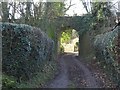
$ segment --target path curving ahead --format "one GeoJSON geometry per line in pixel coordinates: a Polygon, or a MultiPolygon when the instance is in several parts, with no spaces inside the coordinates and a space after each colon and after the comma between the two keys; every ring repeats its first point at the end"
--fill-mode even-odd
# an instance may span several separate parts
{"type": "Polygon", "coordinates": [[[60,71],[59,75],[54,78],[56,79],[53,79],[47,87],[50,88],[67,88],[71,87],[76,88],[97,88],[99,87],[99,83],[97,83],[95,78],[92,74],[92,73],[85,65],[80,62],[80,60],[77,60],[75,56],[75,54],[65,54],[67,55],[63,55],[59,60],[60,67],[60,71]]]}

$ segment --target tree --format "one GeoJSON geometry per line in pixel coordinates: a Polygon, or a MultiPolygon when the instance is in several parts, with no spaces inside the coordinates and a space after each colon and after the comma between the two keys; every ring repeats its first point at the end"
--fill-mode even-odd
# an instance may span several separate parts
{"type": "Polygon", "coordinates": [[[8,22],[9,20],[9,13],[8,2],[1,2],[2,4],[2,22],[8,22]]]}

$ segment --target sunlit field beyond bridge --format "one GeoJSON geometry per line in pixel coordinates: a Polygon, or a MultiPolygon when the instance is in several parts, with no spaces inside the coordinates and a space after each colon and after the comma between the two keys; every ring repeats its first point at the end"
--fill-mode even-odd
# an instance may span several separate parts
{"type": "Polygon", "coordinates": [[[77,38],[73,39],[72,39],[70,43],[67,44],[65,43],[62,44],[64,48],[64,52],[69,53],[78,53],[78,50],[75,50],[75,45],[77,41],[78,43],[79,39],[77,38]]]}

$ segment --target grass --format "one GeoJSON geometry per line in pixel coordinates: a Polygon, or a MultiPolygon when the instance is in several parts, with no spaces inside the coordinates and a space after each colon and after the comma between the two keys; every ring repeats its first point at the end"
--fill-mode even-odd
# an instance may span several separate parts
{"type": "Polygon", "coordinates": [[[2,75],[0,73],[0,90],[2,86],[2,75]]]}
{"type": "MultiPolygon", "coordinates": [[[[8,88],[14,86],[12,85],[14,84],[10,83],[14,81],[15,83],[14,82],[15,87],[20,88],[39,88],[43,87],[46,83],[47,82],[54,77],[55,72],[57,69],[57,65],[55,61],[47,61],[44,66],[42,72],[40,72],[36,73],[36,75],[28,81],[21,81],[20,83],[16,82],[15,78],[14,80],[12,76],[12,79],[10,76],[6,75],[3,74],[4,78],[3,76],[2,80],[4,80],[5,84],[7,81],[7,85],[6,83],[7,86],[4,86],[8,88]],[[10,86],[11,84],[12,86],[10,86]]],[[[1,79],[1,76],[0,78],[1,79]]]]}
{"type": "Polygon", "coordinates": [[[75,84],[72,82],[68,85],[68,88],[76,88],[75,84]]]}
{"type": "Polygon", "coordinates": [[[55,61],[48,61],[44,66],[43,72],[38,72],[36,76],[33,77],[33,78],[26,82],[22,82],[19,84],[17,84],[17,87],[20,88],[39,88],[43,87],[46,82],[47,82],[51,79],[52,79],[57,68],[56,63],[55,61]]]}

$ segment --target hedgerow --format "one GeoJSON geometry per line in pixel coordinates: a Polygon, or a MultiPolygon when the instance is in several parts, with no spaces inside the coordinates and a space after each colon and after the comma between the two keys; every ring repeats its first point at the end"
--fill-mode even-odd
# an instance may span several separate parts
{"type": "Polygon", "coordinates": [[[23,24],[19,24],[5,23],[0,23],[0,27],[2,31],[2,69],[5,74],[14,76],[20,81],[21,79],[25,80],[30,78],[31,77],[37,72],[41,70],[43,66],[46,61],[54,59],[53,58],[53,50],[54,42],[50,39],[49,39],[47,35],[40,30],[40,29],[23,24]]]}
{"type": "Polygon", "coordinates": [[[101,65],[102,65],[105,70],[106,68],[106,70],[110,76],[113,80],[114,81],[118,84],[119,87],[120,83],[120,66],[119,55],[120,51],[119,42],[118,44],[119,39],[118,37],[120,34],[120,27],[118,27],[112,31],[99,35],[96,36],[94,44],[95,48],[95,52],[97,59],[100,64],[101,65]]]}

